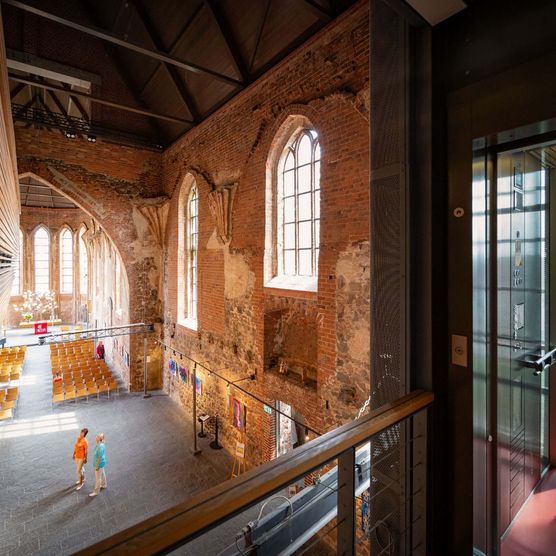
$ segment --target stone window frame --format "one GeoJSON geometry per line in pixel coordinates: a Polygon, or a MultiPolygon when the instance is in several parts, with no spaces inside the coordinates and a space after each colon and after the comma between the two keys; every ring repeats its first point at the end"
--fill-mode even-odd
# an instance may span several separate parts
{"type": "Polygon", "coordinates": [[[182,184],[178,200],[178,238],[177,261],[177,320],[178,324],[195,331],[198,329],[198,308],[199,260],[198,240],[199,232],[199,188],[196,178],[191,173],[187,173],[182,184]],[[190,213],[190,205],[193,193],[195,193],[197,205],[196,224],[197,244],[192,252],[196,254],[195,261],[195,280],[192,279],[192,267],[193,259],[191,246],[190,213]],[[195,297],[195,304],[192,308],[192,297],[195,297]],[[196,288],[193,296],[192,287],[196,288]]]}
{"type": "MultiPolygon", "coordinates": [[[[264,287],[270,289],[304,292],[308,295],[315,295],[318,290],[318,259],[316,266],[316,273],[312,276],[286,276],[280,273],[281,259],[281,248],[278,237],[280,229],[279,214],[280,209],[279,192],[282,185],[281,180],[281,172],[290,148],[307,131],[314,132],[321,151],[318,163],[322,163],[322,137],[320,132],[307,116],[300,114],[293,114],[288,116],[276,133],[270,147],[266,167],[265,231],[264,283],[264,287]]],[[[320,251],[320,236],[315,243],[313,239],[313,247],[320,251]]],[[[321,187],[319,178],[318,190],[320,195],[321,187]]],[[[319,207],[321,199],[319,196],[319,207]]]]}
{"type": "Polygon", "coordinates": [[[75,263],[74,240],[74,235],[73,231],[69,225],[66,224],[61,227],[58,234],[59,256],[59,293],[65,295],[73,294],[75,287],[74,271],[75,263]],[[64,289],[65,282],[64,281],[64,252],[63,245],[64,239],[63,235],[69,232],[71,250],[70,257],[71,264],[70,283],[69,291],[64,289]]]}

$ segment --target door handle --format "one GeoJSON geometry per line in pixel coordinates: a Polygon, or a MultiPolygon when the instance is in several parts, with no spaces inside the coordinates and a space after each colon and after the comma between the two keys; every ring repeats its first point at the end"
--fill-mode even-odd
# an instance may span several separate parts
{"type": "Polygon", "coordinates": [[[525,360],[520,361],[525,367],[534,369],[533,375],[537,376],[554,364],[556,363],[556,348],[555,348],[543,355],[531,355],[536,359],[525,360]]]}

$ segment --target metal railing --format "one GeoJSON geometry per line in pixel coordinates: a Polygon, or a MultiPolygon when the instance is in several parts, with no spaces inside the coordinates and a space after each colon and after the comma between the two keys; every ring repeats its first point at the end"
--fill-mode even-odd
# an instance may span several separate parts
{"type": "Polygon", "coordinates": [[[250,470],[239,477],[212,488],[184,502],[79,552],[83,556],[98,554],[165,554],[170,552],[208,555],[255,554],[285,554],[322,553],[325,545],[328,554],[333,550],[338,554],[427,554],[427,495],[428,411],[433,401],[433,393],[416,391],[307,443],[281,457],[250,470]],[[269,505],[275,499],[283,502],[271,511],[269,505]]]}
{"type": "Polygon", "coordinates": [[[56,332],[45,335],[39,336],[38,341],[40,345],[70,341],[77,337],[80,339],[100,339],[124,335],[128,335],[150,333],[154,331],[154,325],[143,323],[133,323],[131,324],[107,327],[76,329],[70,331],[56,332]]]}

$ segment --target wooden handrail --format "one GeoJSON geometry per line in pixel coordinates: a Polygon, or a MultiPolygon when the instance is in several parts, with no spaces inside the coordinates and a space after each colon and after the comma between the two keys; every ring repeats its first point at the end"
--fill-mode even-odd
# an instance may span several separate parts
{"type": "Polygon", "coordinates": [[[252,469],[240,476],[204,491],[188,500],[101,541],[77,553],[82,556],[105,554],[155,554],[178,545],[186,539],[191,540],[211,528],[273,494],[287,485],[332,461],[345,451],[362,444],[370,438],[432,404],[434,396],[431,392],[415,391],[374,411],[360,419],[346,424],[304,444],[290,453],[252,469]]]}

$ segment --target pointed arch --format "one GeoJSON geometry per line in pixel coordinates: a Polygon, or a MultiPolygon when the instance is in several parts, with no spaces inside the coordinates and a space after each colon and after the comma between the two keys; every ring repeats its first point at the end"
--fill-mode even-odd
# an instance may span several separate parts
{"type": "Polygon", "coordinates": [[[266,286],[300,290],[316,291],[318,282],[318,263],[320,247],[320,176],[321,140],[315,128],[305,115],[289,115],[276,132],[269,151],[267,165],[265,248],[265,282],[266,286]]]}

